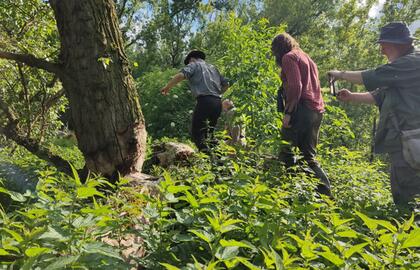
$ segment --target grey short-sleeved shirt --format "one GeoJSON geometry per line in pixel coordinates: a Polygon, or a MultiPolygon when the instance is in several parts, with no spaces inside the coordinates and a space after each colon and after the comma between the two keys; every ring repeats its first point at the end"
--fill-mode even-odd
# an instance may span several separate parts
{"type": "Polygon", "coordinates": [[[183,68],[179,71],[188,79],[191,90],[194,97],[211,95],[214,96],[221,97],[222,91],[222,87],[229,85],[227,81],[223,76],[222,77],[216,67],[212,65],[207,63],[203,60],[200,59],[195,62],[189,64],[183,68]]]}

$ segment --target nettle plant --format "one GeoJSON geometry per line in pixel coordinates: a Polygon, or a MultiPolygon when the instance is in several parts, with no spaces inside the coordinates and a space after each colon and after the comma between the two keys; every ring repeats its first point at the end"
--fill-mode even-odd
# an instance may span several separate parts
{"type": "Polygon", "coordinates": [[[392,206],[384,174],[378,171],[383,164],[368,164],[361,153],[339,148],[326,152],[324,162],[333,183],[334,200],[316,195],[315,190],[317,180],[299,168],[285,170],[277,160],[266,160],[266,156],[221,144],[216,152],[209,155],[201,154],[189,161],[189,167],[173,166],[166,171],[159,167],[154,167],[150,174],[162,176],[157,193],[139,193],[123,179],[116,186],[112,186],[101,177],[90,177],[84,185],[76,174],[72,177],[65,176],[44,168],[40,173],[36,193],[19,194],[0,189],[15,201],[14,207],[1,212],[0,253],[3,268],[14,269],[128,269],[139,265],[147,269],[393,269],[397,268],[414,269],[419,267],[420,230],[412,215],[403,215],[392,206]],[[141,256],[134,254],[122,255],[122,246],[106,244],[104,238],[123,239],[128,235],[137,235],[141,240],[145,253],[141,256]],[[117,192],[111,194],[105,191],[106,187],[117,192]]]}
{"type": "Polygon", "coordinates": [[[127,269],[131,266],[125,262],[118,249],[103,242],[102,240],[105,236],[118,238],[117,234],[122,236],[127,229],[127,219],[119,216],[119,212],[114,211],[111,207],[112,196],[108,197],[109,201],[105,203],[106,194],[103,189],[115,188],[102,177],[91,177],[83,184],[75,172],[74,177],[69,177],[50,170],[40,171],[39,181],[35,193],[29,191],[24,194],[13,192],[1,187],[0,192],[9,195],[14,202],[14,211],[6,212],[0,209],[0,247],[1,269],[99,269],[127,269]]]}
{"type": "Polygon", "coordinates": [[[148,134],[154,138],[171,137],[185,138],[189,137],[189,132],[194,105],[195,101],[186,83],[183,83],[171,90],[168,96],[164,96],[160,93],[160,89],[164,86],[171,77],[180,71],[176,69],[169,69],[165,71],[154,71],[141,75],[137,80],[138,89],[142,108],[146,122],[148,134]]]}
{"type": "Polygon", "coordinates": [[[218,61],[218,66],[220,66],[224,74],[233,82],[229,92],[225,95],[232,99],[238,108],[238,113],[244,115],[247,132],[255,141],[257,146],[271,146],[269,138],[273,140],[278,139],[280,124],[279,117],[274,117],[277,115],[276,108],[276,100],[277,90],[280,85],[279,72],[271,55],[271,41],[278,34],[284,31],[284,27],[269,27],[267,20],[263,19],[254,23],[244,24],[241,19],[231,15],[226,19],[218,22],[219,28],[223,29],[220,39],[225,51],[218,61]]]}
{"type": "MultiPolygon", "coordinates": [[[[397,218],[391,221],[369,217],[367,213],[373,217],[372,209],[382,207],[381,217],[399,216],[395,209],[382,202],[383,197],[372,197],[370,206],[362,203],[369,200],[369,186],[361,186],[357,179],[362,177],[363,172],[346,182],[341,180],[334,185],[334,189],[352,189],[348,182],[352,183],[365,198],[359,201],[356,197],[338,197],[334,200],[315,195],[316,180],[309,175],[295,171],[286,171],[278,164],[268,164],[262,157],[255,154],[243,156],[238,152],[238,158],[222,159],[223,167],[214,166],[213,159],[200,158],[189,168],[172,167],[168,172],[156,167],[155,173],[161,173],[164,178],[159,186],[162,196],[146,198],[148,202],[143,213],[149,222],[139,225],[142,229],[138,232],[147,245],[147,255],[138,262],[149,269],[351,269],[393,269],[397,268],[414,269],[420,266],[418,253],[420,230],[414,222],[414,216],[407,216],[407,220],[397,218]]],[[[362,159],[356,155],[348,155],[347,159],[361,165],[362,159]]],[[[347,167],[343,166],[343,170],[352,168],[353,164],[347,167]]]]}

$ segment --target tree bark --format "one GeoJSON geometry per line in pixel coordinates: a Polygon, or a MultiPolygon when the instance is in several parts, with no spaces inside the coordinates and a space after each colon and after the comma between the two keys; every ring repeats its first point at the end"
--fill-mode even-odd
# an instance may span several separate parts
{"type": "Polygon", "coordinates": [[[113,0],[50,0],[50,4],[54,11],[61,42],[60,63],[62,75],[58,74],[66,91],[75,127],[75,131],[79,147],[84,155],[87,167],[92,171],[109,177],[114,176],[119,172],[123,175],[141,171],[145,156],[146,134],[144,119],[140,107],[138,95],[131,73],[128,60],[124,51],[124,47],[113,0]]]}

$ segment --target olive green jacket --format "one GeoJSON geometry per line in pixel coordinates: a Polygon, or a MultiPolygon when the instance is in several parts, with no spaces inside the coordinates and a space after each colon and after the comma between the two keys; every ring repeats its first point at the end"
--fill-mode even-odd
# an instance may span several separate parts
{"type": "Polygon", "coordinates": [[[380,116],[375,139],[375,153],[392,153],[397,151],[401,151],[401,144],[398,130],[389,117],[393,112],[398,120],[399,128],[403,130],[408,130],[420,128],[420,50],[415,50],[401,57],[390,63],[378,67],[378,68],[362,72],[362,76],[365,87],[371,92],[380,110],[380,116]]]}

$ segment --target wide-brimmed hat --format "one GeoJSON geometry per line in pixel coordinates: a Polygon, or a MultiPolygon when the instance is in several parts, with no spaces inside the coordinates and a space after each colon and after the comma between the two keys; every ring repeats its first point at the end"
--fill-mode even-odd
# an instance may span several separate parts
{"type": "Polygon", "coordinates": [[[205,53],[199,50],[193,50],[189,52],[184,60],[184,64],[187,65],[189,64],[191,58],[199,58],[203,60],[205,60],[206,56],[205,53]]]}
{"type": "Polygon", "coordinates": [[[415,38],[411,36],[410,32],[406,23],[402,22],[392,22],[388,24],[381,28],[380,33],[379,40],[378,38],[377,43],[382,43],[382,42],[398,44],[411,44],[415,38]]]}

